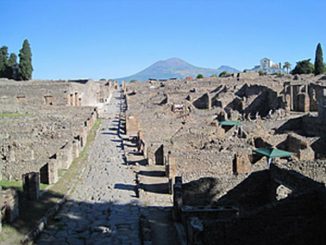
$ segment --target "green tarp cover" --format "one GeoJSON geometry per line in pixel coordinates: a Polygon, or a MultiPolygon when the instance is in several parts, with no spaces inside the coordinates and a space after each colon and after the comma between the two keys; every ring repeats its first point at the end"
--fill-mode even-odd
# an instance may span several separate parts
{"type": "Polygon", "coordinates": [[[260,154],[269,158],[284,157],[289,157],[291,156],[291,152],[283,151],[285,150],[280,150],[276,148],[256,148],[258,149],[254,149],[254,153],[255,152],[259,154],[260,154]]]}
{"type": "Polygon", "coordinates": [[[224,120],[226,121],[221,121],[218,123],[222,126],[239,126],[240,124],[240,122],[238,121],[224,120]]]}

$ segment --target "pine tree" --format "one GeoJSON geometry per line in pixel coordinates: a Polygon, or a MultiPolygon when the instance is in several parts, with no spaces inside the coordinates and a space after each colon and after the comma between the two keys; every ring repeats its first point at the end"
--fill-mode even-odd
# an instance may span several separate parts
{"type": "Polygon", "coordinates": [[[27,39],[25,39],[23,43],[22,49],[20,49],[19,58],[19,79],[22,80],[30,80],[32,77],[33,68],[32,65],[32,55],[30,45],[27,39]]]}
{"type": "Polygon", "coordinates": [[[314,74],[317,75],[321,74],[323,73],[325,68],[324,69],[323,57],[323,53],[322,48],[320,43],[318,43],[316,50],[315,61],[315,65],[314,74]]]}
{"type": "Polygon", "coordinates": [[[8,47],[4,46],[0,48],[0,77],[5,77],[7,61],[8,61],[8,47]]]}
{"type": "Polygon", "coordinates": [[[17,55],[15,53],[11,53],[8,60],[6,68],[6,77],[9,79],[13,79],[17,80],[18,78],[18,72],[17,55]]]}

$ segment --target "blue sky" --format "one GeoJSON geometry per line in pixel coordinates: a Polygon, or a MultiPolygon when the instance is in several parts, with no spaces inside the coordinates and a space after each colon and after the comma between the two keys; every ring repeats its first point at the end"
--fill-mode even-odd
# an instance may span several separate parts
{"type": "Polygon", "coordinates": [[[314,58],[315,47],[320,41],[326,51],[326,21],[325,14],[326,0],[275,0],[271,1],[253,0],[88,0],[0,0],[1,17],[0,44],[8,46],[10,52],[18,52],[25,37],[29,40],[32,48],[34,72],[33,77],[37,79],[100,78],[115,78],[133,74],[159,60],[175,57],[181,58],[196,66],[216,68],[222,65],[229,65],[239,69],[250,68],[257,64],[262,57],[268,57],[277,62],[289,61],[294,65],[296,61],[306,58],[314,58]]]}

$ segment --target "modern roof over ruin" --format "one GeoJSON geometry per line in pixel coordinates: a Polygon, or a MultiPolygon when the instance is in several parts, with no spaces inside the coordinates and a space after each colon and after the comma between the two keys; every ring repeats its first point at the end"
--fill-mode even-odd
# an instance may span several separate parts
{"type": "Polygon", "coordinates": [[[240,121],[236,121],[226,120],[225,121],[221,121],[218,123],[222,126],[240,126],[240,121]]]}
{"type": "Polygon", "coordinates": [[[254,153],[255,152],[258,154],[265,156],[269,158],[286,157],[290,157],[292,153],[287,151],[276,149],[278,148],[256,148],[258,149],[254,149],[254,153]]]}

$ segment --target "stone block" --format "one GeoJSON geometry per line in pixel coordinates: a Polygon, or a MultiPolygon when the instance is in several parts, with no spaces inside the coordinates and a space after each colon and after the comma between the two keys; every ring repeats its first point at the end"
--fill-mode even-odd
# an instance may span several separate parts
{"type": "Polygon", "coordinates": [[[136,136],[139,130],[139,122],[137,118],[135,116],[131,115],[126,118],[126,134],[129,136],[136,136]]]}
{"type": "Polygon", "coordinates": [[[12,188],[9,188],[5,190],[2,190],[2,195],[1,210],[4,210],[4,217],[1,218],[4,218],[8,223],[12,223],[19,215],[19,198],[17,190],[16,190],[12,188]]]}
{"type": "Polygon", "coordinates": [[[233,173],[238,174],[242,174],[249,173],[251,170],[251,162],[250,162],[248,154],[242,153],[237,153],[234,158],[233,161],[233,173]]]}
{"type": "Polygon", "coordinates": [[[170,155],[172,154],[168,154],[168,164],[166,166],[166,176],[170,179],[174,180],[176,175],[177,175],[176,159],[172,156],[170,155]]]}
{"type": "Polygon", "coordinates": [[[315,153],[311,147],[309,145],[308,141],[303,137],[299,135],[292,133],[290,134],[289,134],[286,140],[286,146],[288,151],[295,153],[295,155],[298,159],[303,160],[313,160],[315,157],[315,153]]]}
{"type": "Polygon", "coordinates": [[[137,136],[137,151],[140,153],[144,154],[145,150],[145,148],[144,135],[142,131],[138,131],[137,136]]]}
{"type": "Polygon", "coordinates": [[[206,93],[199,98],[193,102],[193,105],[198,109],[206,109],[210,110],[212,106],[211,103],[212,105],[211,101],[211,97],[209,93],[206,93]]]}
{"type": "Polygon", "coordinates": [[[182,177],[180,176],[176,176],[175,179],[173,187],[173,214],[174,218],[176,221],[180,221],[181,219],[181,209],[183,205],[182,190],[182,177]]]}
{"type": "Polygon", "coordinates": [[[310,108],[310,104],[309,97],[307,94],[301,93],[303,94],[298,94],[298,110],[302,112],[309,112],[310,108]]]}
{"type": "Polygon", "coordinates": [[[216,132],[216,134],[217,138],[221,140],[225,138],[225,131],[221,126],[217,125],[216,132]]]}
{"type": "Polygon", "coordinates": [[[148,164],[151,165],[164,165],[165,161],[164,154],[164,148],[163,144],[159,144],[155,143],[156,144],[152,144],[148,147],[147,148],[147,156],[148,164]]]}
{"type": "Polygon", "coordinates": [[[53,184],[57,182],[58,180],[58,168],[57,161],[54,159],[50,159],[48,164],[49,168],[49,184],[53,184]]]}
{"type": "Polygon", "coordinates": [[[315,158],[315,153],[311,147],[307,147],[306,149],[301,149],[299,153],[299,159],[302,160],[314,160],[315,158]]]}
{"type": "Polygon", "coordinates": [[[58,166],[56,160],[57,159],[49,159],[48,163],[45,164],[40,170],[40,182],[46,184],[53,184],[57,182],[58,180],[58,166]]]}
{"type": "Polygon", "coordinates": [[[24,196],[29,200],[38,200],[40,195],[40,173],[36,172],[31,172],[22,175],[23,188],[24,196]]]}
{"type": "Polygon", "coordinates": [[[57,155],[58,161],[62,162],[61,163],[61,168],[64,169],[68,169],[70,166],[73,160],[73,150],[72,143],[68,142],[61,148],[57,155]]]}
{"type": "Polygon", "coordinates": [[[78,139],[74,139],[72,143],[73,149],[73,157],[74,159],[78,157],[79,157],[80,151],[80,143],[78,139]]]}

